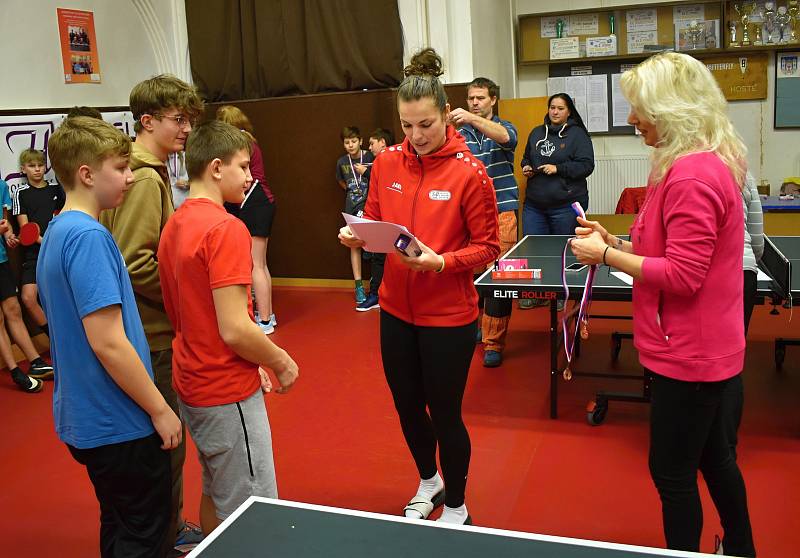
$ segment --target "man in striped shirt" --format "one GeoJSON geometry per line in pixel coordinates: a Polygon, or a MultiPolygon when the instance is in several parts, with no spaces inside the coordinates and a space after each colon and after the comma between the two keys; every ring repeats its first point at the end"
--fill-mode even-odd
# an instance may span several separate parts
{"type": "MultiPolygon", "coordinates": [[[[492,80],[480,77],[474,79],[467,87],[469,111],[456,107],[450,114],[451,120],[464,138],[473,155],[483,163],[493,181],[497,201],[501,254],[505,254],[517,241],[517,211],[519,203],[518,187],[514,175],[514,154],[517,144],[517,131],[513,124],[498,117],[493,113],[498,100],[499,88],[492,80]]],[[[487,299],[481,326],[484,349],[484,367],[500,367],[511,310],[511,300],[487,299]]]]}

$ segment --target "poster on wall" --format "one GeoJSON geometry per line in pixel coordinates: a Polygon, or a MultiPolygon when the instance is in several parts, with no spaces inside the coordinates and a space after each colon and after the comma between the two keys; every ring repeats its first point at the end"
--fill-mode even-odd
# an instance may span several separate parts
{"type": "Polygon", "coordinates": [[[68,9],[57,8],[57,17],[59,31],[65,83],[101,83],[101,76],[93,16],[93,12],[68,9]]]}

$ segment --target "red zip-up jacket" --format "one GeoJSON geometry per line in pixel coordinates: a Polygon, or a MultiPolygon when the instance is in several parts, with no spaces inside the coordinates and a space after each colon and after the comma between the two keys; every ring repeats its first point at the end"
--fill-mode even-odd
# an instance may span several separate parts
{"type": "Polygon", "coordinates": [[[390,147],[379,154],[372,167],[369,191],[364,216],[369,219],[386,221],[404,225],[418,238],[446,260],[443,273],[413,271],[404,265],[396,254],[387,254],[383,280],[379,292],[381,309],[413,325],[444,327],[465,325],[477,319],[477,293],[472,282],[472,270],[499,257],[498,218],[494,188],[482,163],[473,157],[464,140],[452,127],[448,125],[445,144],[436,152],[419,157],[407,139],[400,145],[390,147]]]}

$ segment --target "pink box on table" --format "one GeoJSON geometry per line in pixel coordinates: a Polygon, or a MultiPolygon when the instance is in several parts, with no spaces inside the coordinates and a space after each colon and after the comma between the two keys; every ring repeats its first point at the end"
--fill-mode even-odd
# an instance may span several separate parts
{"type": "Polygon", "coordinates": [[[527,258],[519,258],[515,259],[512,258],[508,259],[503,259],[499,260],[498,265],[498,269],[502,271],[513,270],[528,269],[528,262],[527,258]]]}

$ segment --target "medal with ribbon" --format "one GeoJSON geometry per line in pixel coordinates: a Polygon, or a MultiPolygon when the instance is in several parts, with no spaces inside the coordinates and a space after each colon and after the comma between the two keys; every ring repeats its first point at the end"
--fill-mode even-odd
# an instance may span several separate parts
{"type": "MultiPolygon", "coordinates": [[[[568,322],[568,314],[566,310],[562,315],[562,328],[564,339],[564,348],[567,364],[563,372],[564,380],[572,380],[571,366],[578,334],[583,340],[588,339],[589,335],[588,327],[589,321],[589,311],[592,299],[592,286],[598,265],[591,265],[587,274],[583,292],[575,317],[575,327],[571,343],[568,322]]],[[[570,238],[565,245],[562,255],[562,283],[565,293],[565,304],[569,297],[569,288],[567,280],[566,263],[567,251],[574,238],[570,238]]],[[[585,213],[580,203],[576,202],[571,205],[578,216],[585,220],[585,213]]]]}

